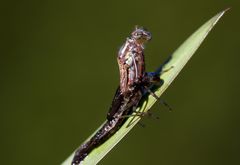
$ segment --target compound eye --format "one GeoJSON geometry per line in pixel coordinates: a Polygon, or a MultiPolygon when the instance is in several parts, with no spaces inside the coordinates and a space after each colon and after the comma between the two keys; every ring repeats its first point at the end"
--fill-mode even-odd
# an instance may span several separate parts
{"type": "Polygon", "coordinates": [[[138,38],[139,38],[143,35],[142,34],[141,32],[137,32],[136,34],[135,32],[135,36],[138,38]]]}
{"type": "Polygon", "coordinates": [[[138,31],[137,36],[141,36],[143,34],[139,32],[138,31]]]}
{"type": "Polygon", "coordinates": [[[143,37],[144,33],[140,30],[139,29],[135,30],[132,34],[132,35],[135,39],[139,39],[143,37]]]}

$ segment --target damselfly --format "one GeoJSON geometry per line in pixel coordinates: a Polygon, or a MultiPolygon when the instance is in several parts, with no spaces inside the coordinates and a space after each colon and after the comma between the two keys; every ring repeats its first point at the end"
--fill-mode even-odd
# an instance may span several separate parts
{"type": "Polygon", "coordinates": [[[143,95],[149,90],[148,87],[152,84],[160,81],[159,77],[158,75],[150,74],[146,73],[145,69],[144,50],[144,45],[147,41],[151,40],[151,34],[145,29],[137,26],[131,34],[131,36],[126,39],[126,41],[120,49],[118,53],[117,59],[119,67],[120,77],[120,84],[116,92],[114,97],[109,111],[107,115],[107,121],[93,137],[88,141],[82,145],[76,151],[74,157],[72,161],[72,165],[76,165],[80,164],[91,151],[98,147],[102,144],[114,134],[115,134],[124,123],[129,115],[131,115],[138,105],[143,95]]]}

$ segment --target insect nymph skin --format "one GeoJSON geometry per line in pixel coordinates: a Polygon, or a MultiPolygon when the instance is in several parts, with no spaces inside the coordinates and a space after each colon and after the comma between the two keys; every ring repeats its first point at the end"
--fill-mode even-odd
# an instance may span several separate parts
{"type": "Polygon", "coordinates": [[[99,129],[97,133],[86,142],[77,149],[75,153],[74,157],[72,161],[72,165],[77,165],[81,163],[93,149],[97,148],[113,135],[113,134],[117,132],[127,119],[126,116],[132,113],[136,108],[143,95],[146,91],[144,90],[144,86],[149,86],[152,82],[152,80],[158,79],[158,77],[150,76],[145,72],[144,48],[144,44],[151,39],[151,35],[148,31],[143,28],[136,27],[124,44],[120,49],[118,53],[117,59],[119,67],[120,77],[120,84],[116,92],[112,102],[111,106],[107,115],[107,120],[103,126],[99,129]]]}
{"type": "Polygon", "coordinates": [[[118,53],[117,61],[118,61],[120,76],[120,85],[116,93],[111,106],[110,110],[107,115],[107,119],[110,120],[114,118],[114,114],[119,110],[120,105],[122,105],[122,102],[128,102],[129,107],[133,106],[137,106],[138,103],[142,96],[143,92],[143,85],[149,84],[152,78],[148,76],[145,70],[144,48],[144,44],[152,38],[151,33],[145,29],[136,27],[134,31],[131,33],[131,37],[127,38],[126,41],[120,49],[118,53]]]}
{"type": "Polygon", "coordinates": [[[120,73],[120,85],[121,93],[125,96],[132,91],[135,85],[140,84],[143,79],[145,75],[145,69],[144,48],[144,43],[150,40],[151,38],[151,34],[142,28],[136,28],[132,33],[130,38],[127,38],[127,39],[124,45],[120,48],[117,59],[118,61],[120,73]]]}

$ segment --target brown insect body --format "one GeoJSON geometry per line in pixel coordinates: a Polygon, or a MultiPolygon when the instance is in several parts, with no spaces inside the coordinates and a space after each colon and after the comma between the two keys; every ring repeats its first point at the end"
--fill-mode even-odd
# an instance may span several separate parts
{"type": "Polygon", "coordinates": [[[124,46],[120,49],[117,60],[118,62],[120,74],[120,87],[121,93],[125,96],[132,92],[133,88],[138,84],[140,83],[145,72],[145,64],[143,52],[143,46],[137,43],[132,39],[127,39],[127,40],[124,46]]]}
{"type": "Polygon", "coordinates": [[[119,128],[123,125],[127,118],[123,116],[130,114],[137,106],[143,94],[142,84],[148,84],[148,78],[145,72],[145,64],[143,50],[144,52],[144,43],[151,39],[151,34],[142,28],[136,28],[132,33],[130,39],[129,37],[119,51],[117,59],[119,67],[120,75],[120,85],[116,92],[109,111],[107,115],[107,121],[97,133],[88,141],[82,145],[76,151],[71,165],[76,165],[80,164],[91,151],[95,148],[99,146],[119,130],[119,128]]]}
{"type": "Polygon", "coordinates": [[[114,117],[114,114],[118,111],[119,111],[121,105],[125,105],[127,101],[130,108],[131,107],[136,107],[138,104],[142,96],[143,92],[142,85],[144,84],[148,84],[148,77],[146,72],[145,71],[144,47],[145,42],[146,42],[151,39],[151,33],[146,30],[145,29],[136,27],[136,29],[132,32],[131,37],[127,38],[126,42],[125,43],[120,49],[118,53],[117,61],[118,61],[120,76],[120,84],[119,88],[120,92],[121,93],[117,92],[113,100],[112,105],[107,115],[107,119],[111,121],[114,117]]]}

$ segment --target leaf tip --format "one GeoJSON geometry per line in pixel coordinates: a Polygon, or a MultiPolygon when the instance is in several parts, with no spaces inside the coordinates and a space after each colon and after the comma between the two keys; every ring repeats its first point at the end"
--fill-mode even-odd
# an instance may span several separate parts
{"type": "Polygon", "coordinates": [[[229,7],[225,9],[219,13],[219,18],[221,18],[227,11],[231,9],[231,7],[229,7]]]}
{"type": "Polygon", "coordinates": [[[223,11],[224,13],[231,9],[231,7],[229,7],[224,10],[223,11]]]}

